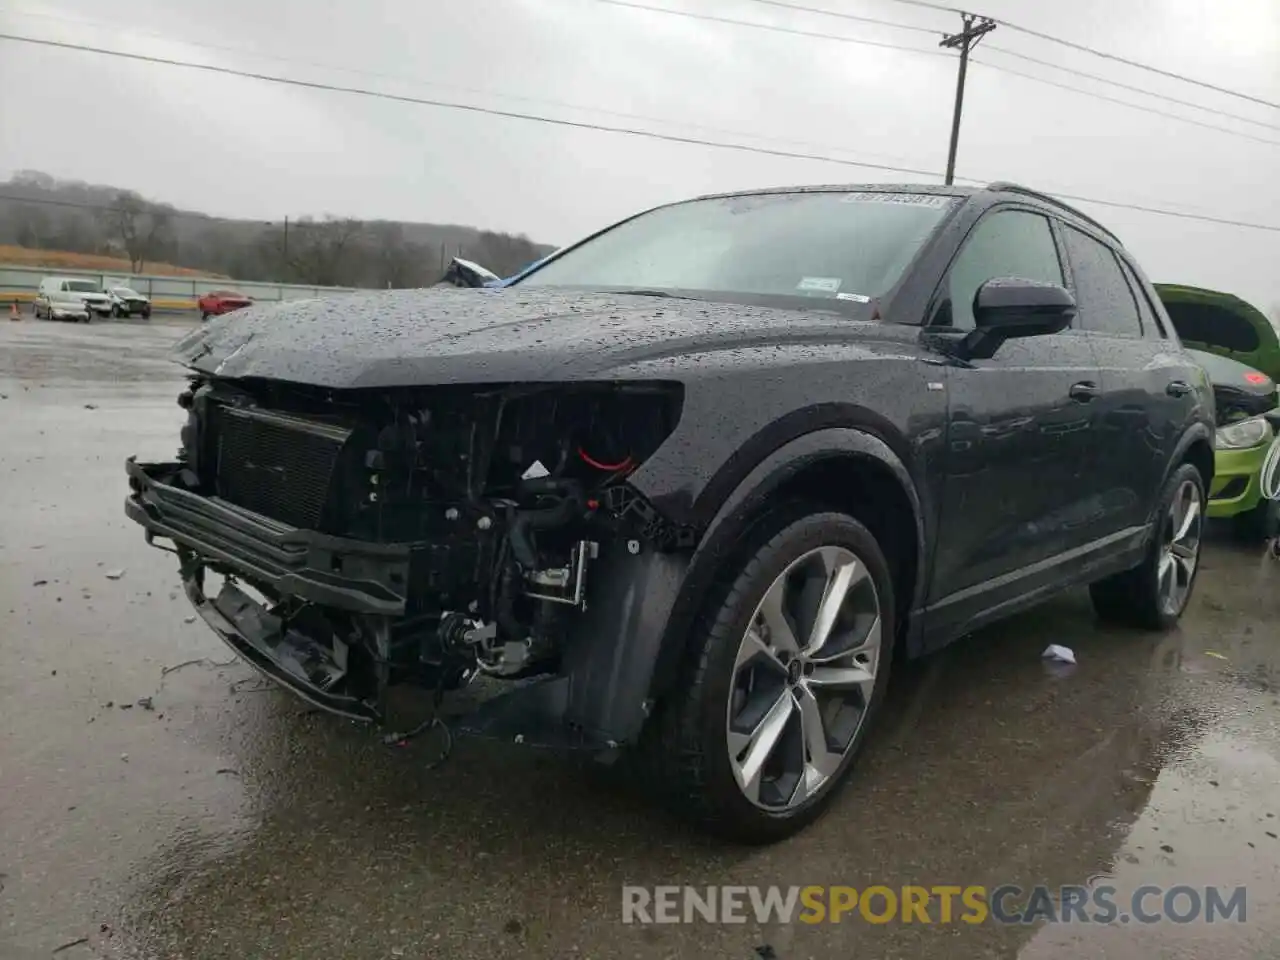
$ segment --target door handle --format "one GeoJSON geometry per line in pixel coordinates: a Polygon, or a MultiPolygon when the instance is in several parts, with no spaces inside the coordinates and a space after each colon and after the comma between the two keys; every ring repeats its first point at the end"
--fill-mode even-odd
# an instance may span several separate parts
{"type": "Polygon", "coordinates": [[[1072,385],[1069,390],[1069,397],[1074,400],[1081,402],[1087,402],[1095,398],[1099,393],[1098,387],[1095,383],[1088,381],[1082,381],[1072,385]]]}
{"type": "Polygon", "coordinates": [[[1184,381],[1176,380],[1169,383],[1166,388],[1166,393],[1173,397],[1182,397],[1192,393],[1194,388],[1189,384],[1184,381]]]}

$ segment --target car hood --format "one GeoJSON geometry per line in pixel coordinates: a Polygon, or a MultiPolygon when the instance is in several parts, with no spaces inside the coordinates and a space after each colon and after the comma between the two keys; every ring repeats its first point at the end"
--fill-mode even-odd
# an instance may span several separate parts
{"type": "Polygon", "coordinates": [[[1280,333],[1263,312],[1253,305],[1231,294],[1190,286],[1163,283],[1153,285],[1182,342],[1226,358],[1238,353],[1260,358],[1257,362],[1268,361],[1272,366],[1262,371],[1274,378],[1280,376],[1280,333]]]}
{"type": "Polygon", "coordinates": [[[1224,423],[1242,416],[1255,416],[1263,414],[1277,406],[1277,388],[1275,382],[1264,373],[1239,362],[1200,350],[1190,349],[1187,351],[1208,376],[1215,396],[1215,405],[1219,422],[1224,423]]]}
{"type": "Polygon", "coordinates": [[[539,290],[436,288],[344,294],[330,298],[255,305],[217,318],[183,338],[174,348],[174,359],[200,372],[231,378],[264,378],[331,388],[390,387],[450,383],[554,381],[607,376],[611,370],[636,362],[702,351],[789,343],[842,342],[867,338],[878,326],[824,310],[794,311],[681,299],[539,290]]]}

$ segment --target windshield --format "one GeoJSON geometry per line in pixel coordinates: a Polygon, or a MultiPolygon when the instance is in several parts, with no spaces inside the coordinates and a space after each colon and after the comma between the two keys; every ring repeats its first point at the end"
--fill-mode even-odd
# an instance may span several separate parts
{"type": "Polygon", "coordinates": [[[860,191],[769,194],[697,200],[653,210],[621,224],[558,257],[519,282],[519,286],[714,293],[832,299],[863,302],[890,291],[919,248],[959,198],[942,196],[860,191]]]}
{"type": "Polygon", "coordinates": [[[116,287],[112,289],[117,296],[128,298],[135,298],[139,296],[135,291],[127,287],[116,287]]]}
{"type": "Polygon", "coordinates": [[[67,292],[90,292],[94,293],[99,292],[97,285],[90,281],[78,280],[71,280],[66,283],[67,292]]]}

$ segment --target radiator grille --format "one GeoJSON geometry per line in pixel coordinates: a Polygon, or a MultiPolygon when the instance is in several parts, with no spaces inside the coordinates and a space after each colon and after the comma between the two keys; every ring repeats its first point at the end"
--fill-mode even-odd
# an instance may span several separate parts
{"type": "Polygon", "coordinates": [[[210,412],[217,451],[216,487],[218,495],[229,502],[296,527],[314,529],[318,527],[340,453],[350,430],[265,411],[216,407],[210,412]]]}

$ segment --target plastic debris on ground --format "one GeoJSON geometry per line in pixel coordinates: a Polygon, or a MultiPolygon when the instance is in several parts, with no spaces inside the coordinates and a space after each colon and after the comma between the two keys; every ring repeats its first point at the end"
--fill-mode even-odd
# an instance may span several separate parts
{"type": "Polygon", "coordinates": [[[1042,658],[1060,663],[1073,664],[1077,663],[1074,653],[1072,649],[1058,644],[1050,644],[1042,654],[1042,658]]]}

